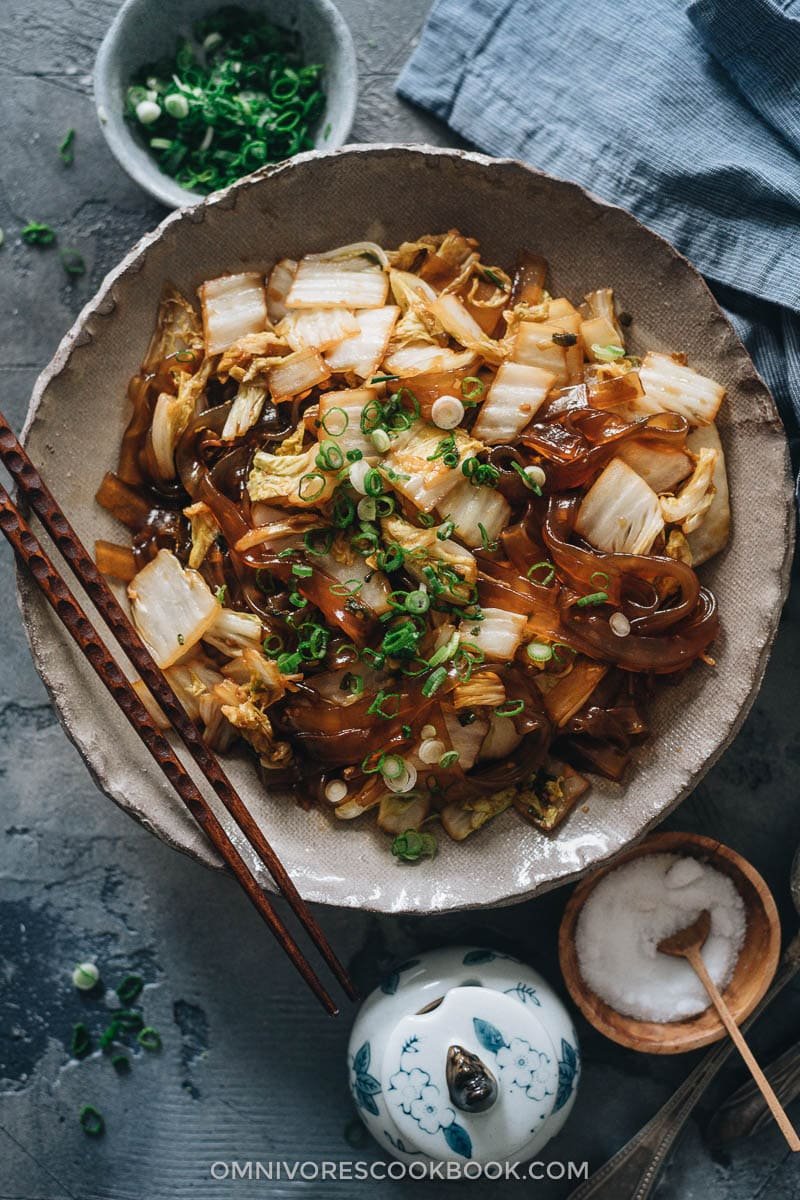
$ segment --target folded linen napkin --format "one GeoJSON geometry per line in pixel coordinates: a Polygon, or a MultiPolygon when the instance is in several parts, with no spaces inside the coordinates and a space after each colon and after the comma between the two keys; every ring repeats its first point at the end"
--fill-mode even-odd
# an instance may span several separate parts
{"type": "Polygon", "coordinates": [[[800,0],[592,0],[435,0],[417,48],[398,80],[399,95],[432,111],[466,139],[488,153],[518,157],[562,177],[575,180],[602,197],[622,205],[677,246],[704,273],[775,396],[796,453],[800,447],[800,0]]]}

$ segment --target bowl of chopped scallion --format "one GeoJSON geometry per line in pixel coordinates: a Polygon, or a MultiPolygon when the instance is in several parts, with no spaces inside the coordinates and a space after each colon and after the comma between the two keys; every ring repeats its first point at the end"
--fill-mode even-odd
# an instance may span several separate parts
{"type": "Polygon", "coordinates": [[[95,98],[100,124],[110,148],[126,172],[151,194],[170,207],[185,207],[265,166],[313,149],[334,150],[348,139],[357,97],[357,71],[354,47],[348,27],[331,0],[239,0],[236,5],[220,6],[220,0],[126,0],[106,34],[97,57],[94,75],[95,98]]]}

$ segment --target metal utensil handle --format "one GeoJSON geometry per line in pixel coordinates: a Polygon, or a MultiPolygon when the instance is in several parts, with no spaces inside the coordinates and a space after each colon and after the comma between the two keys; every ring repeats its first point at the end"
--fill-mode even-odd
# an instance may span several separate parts
{"type": "MultiPolygon", "coordinates": [[[[727,1038],[708,1053],[652,1119],[619,1151],[569,1195],[568,1200],[648,1200],[670,1150],[699,1099],[733,1050],[733,1043],[727,1038]]],[[[742,1025],[743,1030],[749,1027],[800,969],[800,934],[798,932],[787,947],[772,985],[759,1005],[742,1025]]]]}

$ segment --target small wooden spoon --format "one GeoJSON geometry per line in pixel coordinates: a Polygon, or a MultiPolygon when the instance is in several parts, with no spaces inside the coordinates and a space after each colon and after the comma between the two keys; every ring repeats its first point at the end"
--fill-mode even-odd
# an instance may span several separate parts
{"type": "Polygon", "coordinates": [[[722,996],[708,973],[701,952],[710,932],[711,918],[709,910],[703,910],[695,921],[686,928],[659,942],[657,951],[671,956],[685,958],[693,968],[704,986],[720,1018],[744,1060],[763,1096],[776,1122],[782,1131],[791,1150],[800,1152],[800,1139],[795,1131],[770,1084],[755,1059],[722,996]]]}

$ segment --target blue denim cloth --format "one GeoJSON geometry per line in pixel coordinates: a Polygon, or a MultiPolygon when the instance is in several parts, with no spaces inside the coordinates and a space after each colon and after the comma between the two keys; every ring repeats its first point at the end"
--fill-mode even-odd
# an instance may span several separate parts
{"type": "Polygon", "coordinates": [[[400,95],[432,111],[466,139],[488,153],[513,156],[580,183],[606,199],[621,204],[679,248],[703,272],[773,392],[796,452],[800,430],[800,0],[507,0],[436,0],[417,48],[397,82],[400,95]]]}

